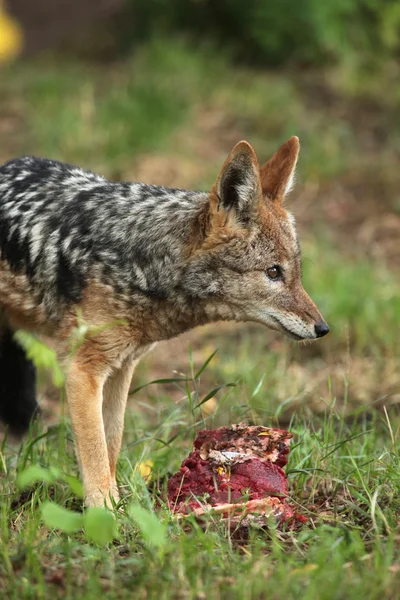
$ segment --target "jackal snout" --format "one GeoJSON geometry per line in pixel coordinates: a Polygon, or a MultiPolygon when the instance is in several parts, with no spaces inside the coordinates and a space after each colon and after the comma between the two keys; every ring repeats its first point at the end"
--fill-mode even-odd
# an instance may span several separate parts
{"type": "Polygon", "coordinates": [[[275,298],[275,304],[271,311],[272,318],[276,326],[271,327],[280,331],[290,338],[297,340],[310,340],[325,336],[329,331],[329,327],[315,304],[305,291],[300,282],[287,291],[282,290],[280,296],[275,298]]]}
{"type": "Polygon", "coordinates": [[[318,308],[304,289],[301,284],[300,293],[294,294],[293,303],[293,310],[300,320],[307,333],[306,335],[302,336],[302,339],[314,339],[325,336],[329,332],[329,328],[318,308]]]}

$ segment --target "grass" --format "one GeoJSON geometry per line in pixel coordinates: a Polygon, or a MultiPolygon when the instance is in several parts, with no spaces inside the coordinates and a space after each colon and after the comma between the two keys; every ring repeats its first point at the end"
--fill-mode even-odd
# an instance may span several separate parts
{"type": "MultiPolygon", "coordinates": [[[[120,513],[116,513],[118,535],[114,543],[107,545],[89,543],[84,532],[64,533],[66,521],[59,515],[56,529],[49,528],[40,517],[48,500],[78,511],[80,505],[65,476],[77,477],[71,433],[65,421],[42,437],[33,437],[19,449],[2,448],[4,474],[0,523],[0,553],[2,557],[0,588],[6,598],[93,597],[103,592],[110,598],[128,598],[134,594],[139,598],[255,598],[306,597],[336,598],[353,597],[395,597],[399,582],[398,523],[400,477],[398,446],[394,424],[383,415],[362,413],[346,420],[332,406],[323,416],[310,419],[297,415],[289,427],[297,436],[287,469],[295,508],[310,520],[300,531],[278,531],[272,523],[268,530],[250,530],[247,540],[211,516],[201,527],[192,520],[184,526],[176,523],[166,509],[157,506],[156,498],[164,498],[167,474],[175,471],[188,451],[196,430],[230,420],[232,407],[225,403],[214,418],[204,419],[199,410],[190,411],[190,401],[176,406],[171,401],[147,408],[157,413],[147,418],[133,413],[128,415],[124,448],[120,463],[119,478],[124,497],[120,513]],[[15,490],[15,475],[29,464],[60,469],[55,483],[38,483],[26,493],[15,490]],[[153,462],[152,480],[148,489],[135,466],[146,459],[153,462]],[[139,504],[157,517],[149,525],[144,517],[132,518],[132,508],[139,504]]],[[[250,406],[242,406],[242,417],[248,418],[250,406]]]]}
{"type": "MultiPolygon", "coordinates": [[[[399,361],[400,295],[396,257],[387,235],[378,237],[381,215],[398,216],[397,126],[384,113],[391,99],[374,95],[374,108],[358,94],[356,111],[353,89],[316,86],[315,81],[300,81],[297,74],[262,72],[234,68],[212,49],[189,50],[183,43],[156,42],[144,46],[133,58],[119,64],[95,65],[48,59],[5,67],[0,92],[1,159],[30,152],[76,163],[115,178],[138,179],[175,186],[205,187],[211,184],[228,150],[239,138],[249,138],[261,156],[267,158],[286,137],[298,132],[303,146],[299,177],[305,182],[292,202],[303,241],[305,286],[331,325],[332,333],[315,345],[294,345],[258,326],[223,325],[196,331],[158,348],[138,369],[126,419],[126,432],[118,472],[123,501],[111,522],[107,512],[82,512],[81,489],[62,389],[50,395],[62,397],[60,405],[49,401],[49,386],[40,388],[45,418],[19,446],[5,438],[0,448],[0,595],[6,599],[45,598],[178,598],[187,599],[276,598],[397,598],[400,579],[399,361]],[[199,429],[243,421],[288,427],[296,435],[287,468],[293,505],[309,522],[296,530],[279,530],[272,522],[266,530],[232,531],[222,522],[210,516],[202,525],[190,520],[184,525],[177,523],[163,505],[167,478],[178,469],[199,429]],[[143,479],[138,464],[152,462],[151,481],[143,479]],[[195,374],[215,350],[219,350],[199,377],[195,374]],[[365,241],[376,230],[372,247],[365,241]],[[184,381],[148,382],[170,378],[184,381]],[[209,402],[195,408],[209,394],[209,402]]],[[[41,368],[54,366],[54,356],[22,334],[18,334],[41,368]]],[[[54,382],[62,384],[60,373],[53,368],[54,382]]]]}

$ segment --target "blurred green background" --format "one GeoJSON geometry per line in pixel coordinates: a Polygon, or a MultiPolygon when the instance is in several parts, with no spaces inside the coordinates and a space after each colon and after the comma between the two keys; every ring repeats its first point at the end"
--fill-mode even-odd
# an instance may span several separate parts
{"type": "MultiPolygon", "coordinates": [[[[318,412],[333,402],[346,412],[364,407],[391,407],[396,414],[400,400],[399,348],[400,302],[400,176],[399,45],[400,1],[342,0],[321,2],[316,0],[153,0],[49,1],[10,0],[2,8],[0,23],[0,161],[30,153],[68,161],[115,179],[129,179],[170,186],[206,189],[212,184],[227,153],[239,139],[249,139],[263,163],[290,135],[300,136],[301,148],[297,186],[287,203],[296,216],[303,245],[305,285],[331,326],[331,334],[318,344],[298,347],[259,327],[231,325],[200,329],[160,347],[141,366],[137,375],[139,382],[189,371],[188,347],[199,365],[216,347],[220,349],[203,377],[204,389],[229,378],[242,383],[231,392],[230,403],[248,401],[262,419],[276,412],[287,417],[301,406],[318,412]],[[259,393],[252,395],[262,379],[259,393]]],[[[181,396],[173,387],[164,384],[143,391],[153,402],[181,396]]],[[[43,407],[53,393],[44,389],[43,407]]],[[[49,401],[49,416],[56,409],[49,401]]]]}

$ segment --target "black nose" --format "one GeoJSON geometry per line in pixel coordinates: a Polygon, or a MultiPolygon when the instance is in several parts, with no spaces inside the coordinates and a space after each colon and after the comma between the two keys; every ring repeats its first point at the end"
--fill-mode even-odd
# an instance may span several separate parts
{"type": "Polygon", "coordinates": [[[315,325],[315,331],[317,338],[322,337],[329,333],[330,330],[328,326],[325,322],[322,322],[315,325]]]}

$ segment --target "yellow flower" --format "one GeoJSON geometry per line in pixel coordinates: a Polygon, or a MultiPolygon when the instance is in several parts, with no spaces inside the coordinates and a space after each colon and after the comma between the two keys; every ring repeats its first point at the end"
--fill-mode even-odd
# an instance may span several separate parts
{"type": "Polygon", "coordinates": [[[23,37],[22,30],[18,23],[9,15],[6,13],[1,1],[0,1],[0,62],[2,62],[14,58],[20,54],[23,44],[23,37]]]}
{"type": "Polygon", "coordinates": [[[204,416],[207,417],[214,414],[218,407],[217,401],[215,398],[211,398],[203,404],[201,405],[201,409],[204,416]]]}
{"type": "Polygon", "coordinates": [[[148,482],[151,480],[151,476],[153,464],[153,461],[149,460],[147,460],[142,462],[137,465],[137,470],[146,482],[148,482]]]}

